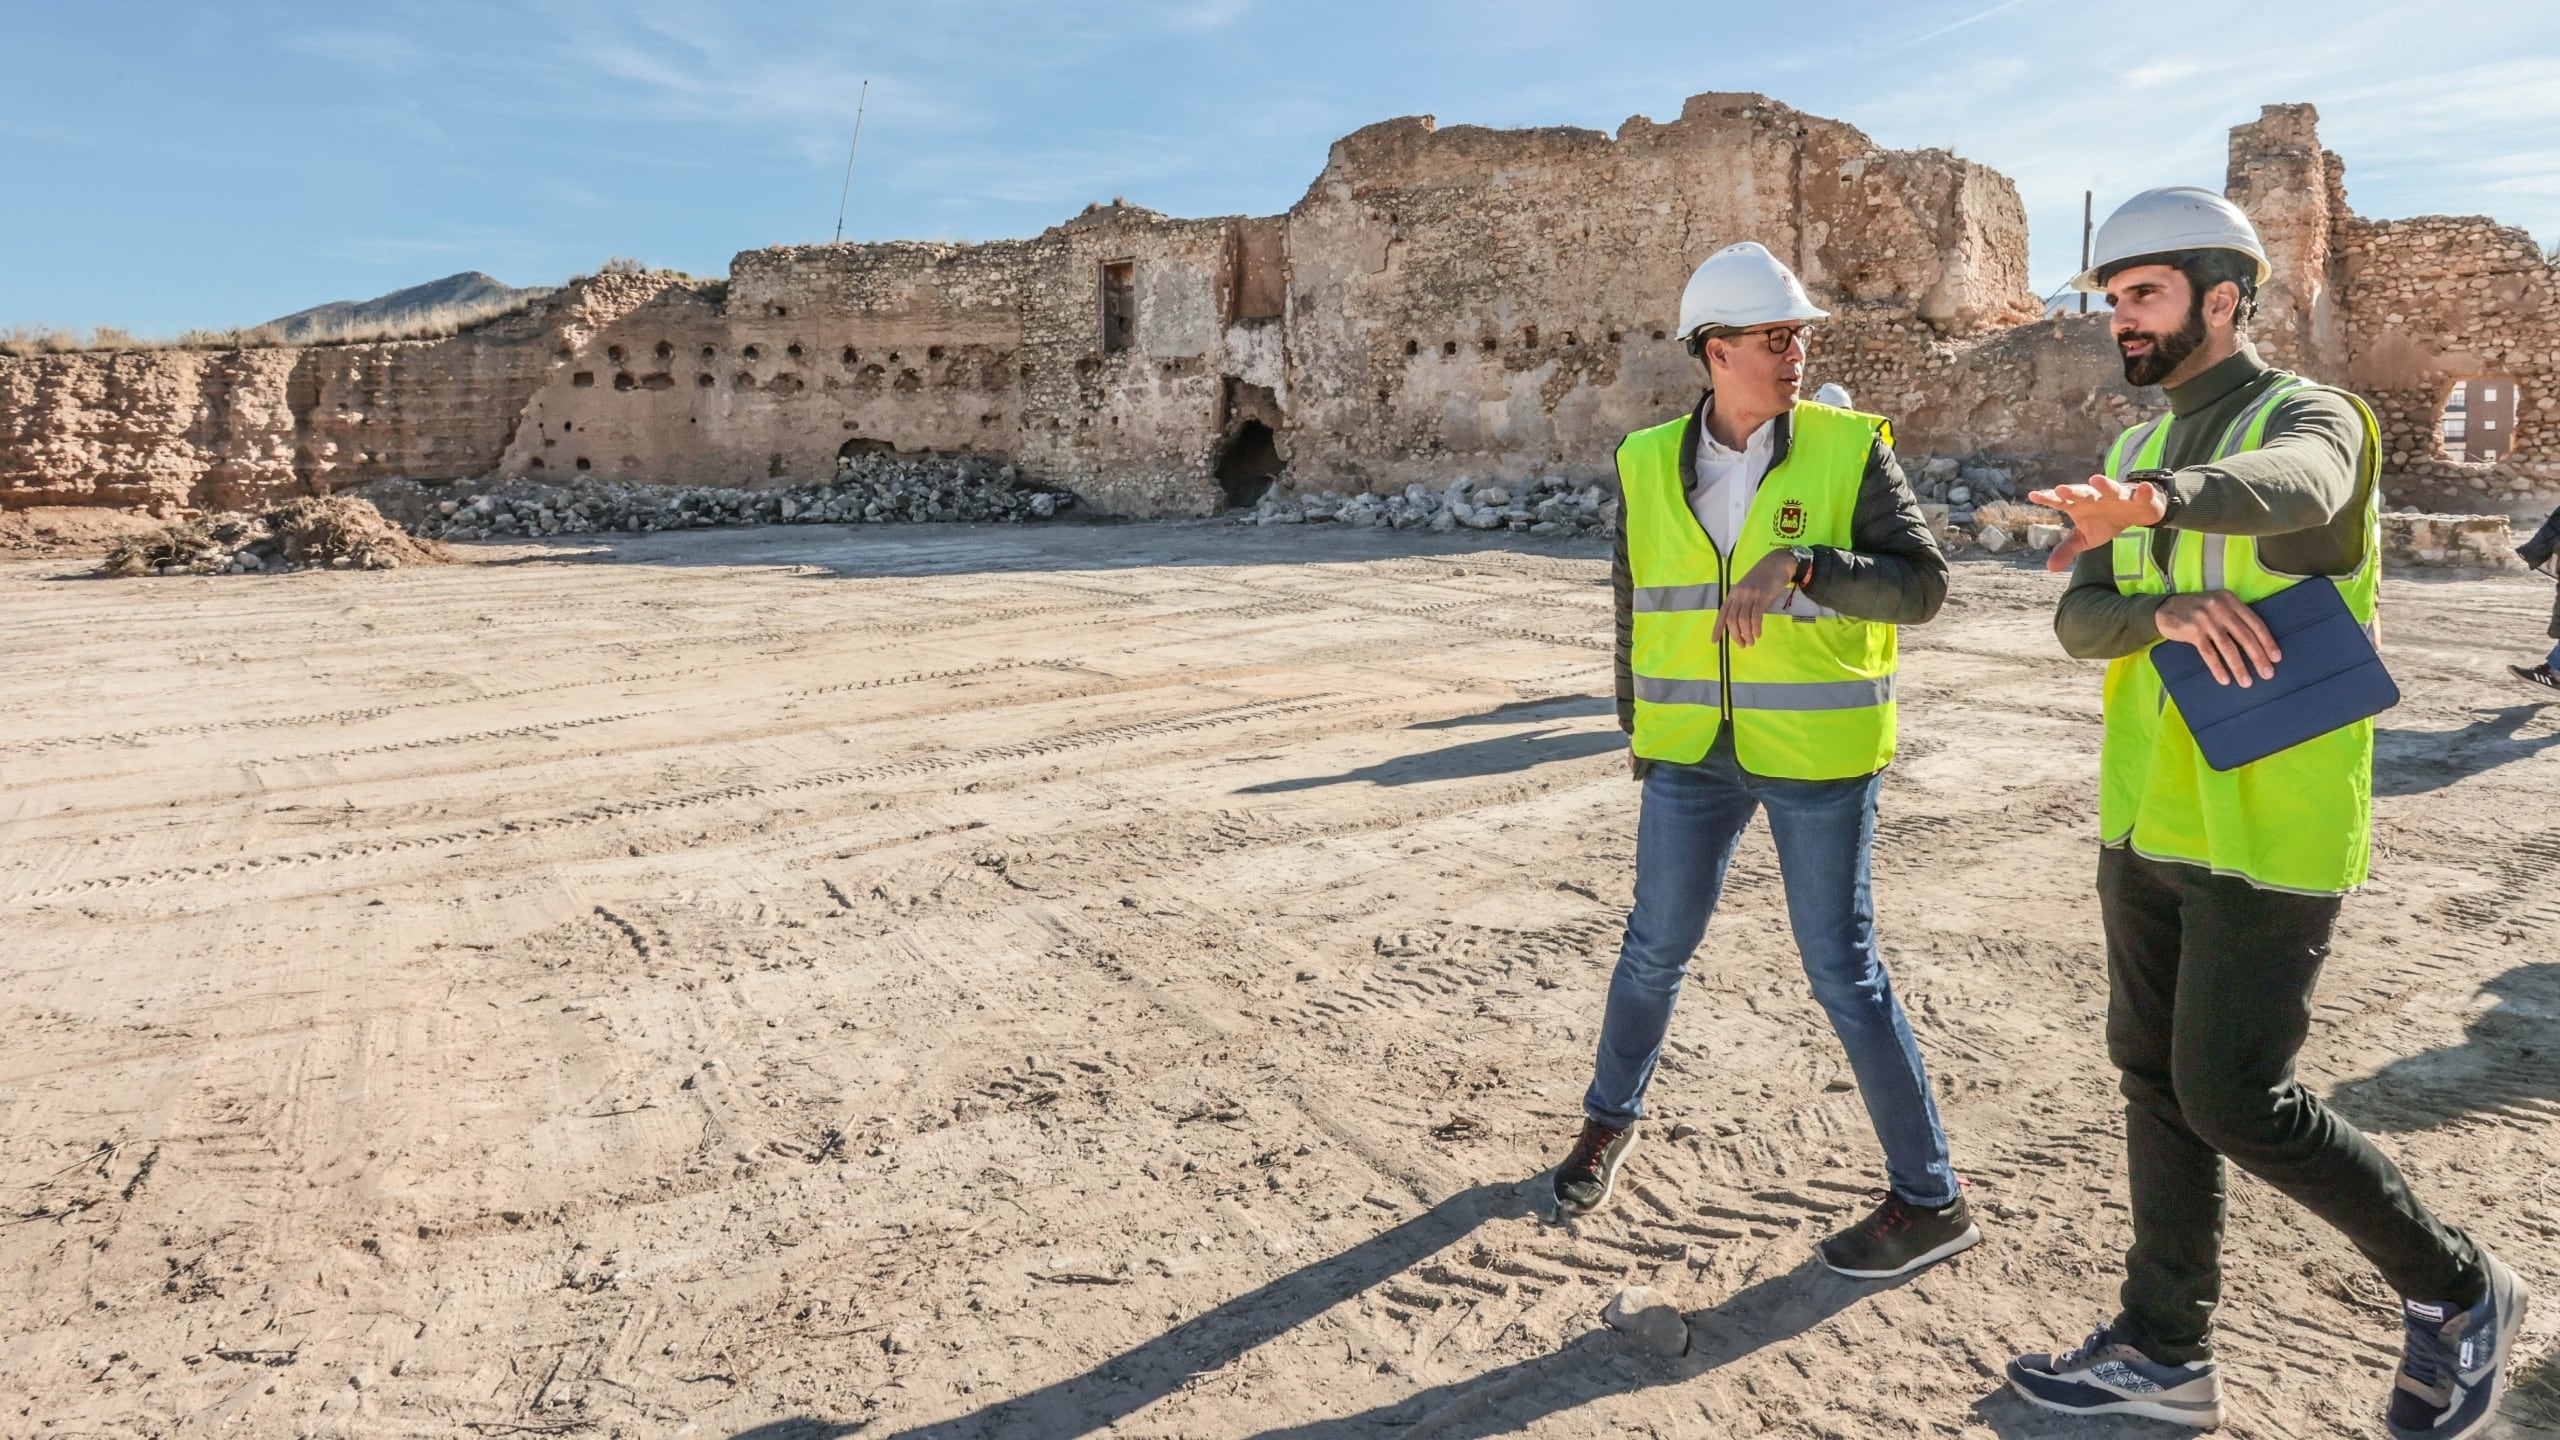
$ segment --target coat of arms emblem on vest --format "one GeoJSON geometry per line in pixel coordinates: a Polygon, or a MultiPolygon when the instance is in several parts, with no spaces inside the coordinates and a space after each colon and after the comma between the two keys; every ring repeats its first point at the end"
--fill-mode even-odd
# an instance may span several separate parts
{"type": "Polygon", "coordinates": [[[1807,530],[1807,514],[1800,500],[1790,499],[1783,503],[1777,512],[1774,523],[1776,533],[1779,538],[1791,541],[1803,538],[1807,530]]]}

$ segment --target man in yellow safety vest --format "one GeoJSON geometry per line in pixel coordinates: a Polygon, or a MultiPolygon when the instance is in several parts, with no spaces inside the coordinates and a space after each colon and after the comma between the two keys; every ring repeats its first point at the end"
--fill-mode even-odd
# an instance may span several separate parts
{"type": "Polygon", "coordinates": [[[1847,408],[1799,400],[1808,323],[1824,318],[1792,272],[1760,245],[1742,242],[1700,264],[1681,297],[1679,333],[1711,384],[1695,412],[1628,436],[1618,451],[1624,520],[1616,570],[1618,699],[1642,792],[1634,899],[1608,997],[1582,1134],[1553,1178],[1557,1211],[1578,1216],[1606,1202],[1629,1151],[1689,959],[1702,938],[1739,837],[1756,810],[1767,809],[1797,946],[1814,991],[1843,1045],[1885,1155],[1889,1193],[1870,1216],[1821,1243],[1824,1264],[1859,1278],[1900,1275],[1967,1248],[1980,1238],[1952,1165],[1919,1051],[1876,949],[1869,875],[1879,779],[1895,748],[1896,625],[1931,619],[1944,599],[1947,567],[1892,454],[1886,421],[1847,408]]]}
{"type": "Polygon", "coordinates": [[[2054,622],[2064,648],[2077,658],[2107,659],[2097,884],[2112,987],[2106,1037],[2125,1094],[2132,1233],[2118,1315],[2069,1352],[2023,1355],[2008,1366],[2012,1387],[2040,1407],[2213,1426],[2221,1420],[2221,1388],[2208,1330],[2219,1298],[2226,1156],[2340,1230],[2403,1296],[2404,1356],[2385,1407],[2386,1428],[2401,1440],[2457,1440],[2487,1425],[2528,1296],[2521,1280],[2460,1231],[2429,1214],[2391,1161],[2294,1077],[2342,896],[2367,876],[2374,729],[2364,720],[2226,772],[2210,768],[2147,656],[2163,638],[2196,645],[2216,682],[2246,686],[2273,676],[2282,654],[2251,605],[2311,575],[2327,575],[2370,630],[2378,601],[2380,437],[2361,398],[2266,366],[2240,334],[2270,269],[2256,230],[2235,205],[2206,190],[2178,186],[2134,196],[2096,234],[2094,266],[2075,283],[2106,294],[2127,379],[2165,387],[2170,412],[2117,438],[2099,475],[2031,497],[2068,514],[2074,530],[2049,563],[2073,573],[2054,622]]]}

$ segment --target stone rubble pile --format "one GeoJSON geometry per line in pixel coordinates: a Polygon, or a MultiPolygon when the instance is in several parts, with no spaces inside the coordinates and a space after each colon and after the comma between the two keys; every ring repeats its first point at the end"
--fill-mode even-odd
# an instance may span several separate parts
{"type": "Polygon", "coordinates": [[[1237,515],[1238,524],[1275,525],[1326,522],[1369,528],[1510,531],[1544,538],[1609,533],[1618,521],[1619,503],[1610,487],[1551,478],[1512,485],[1480,483],[1463,474],[1438,491],[1416,481],[1390,496],[1360,491],[1346,495],[1327,489],[1285,497],[1266,495],[1251,511],[1237,515]]]}
{"type": "Polygon", "coordinates": [[[632,485],[583,481],[568,485],[515,483],[429,504],[419,527],[422,534],[449,540],[483,540],[614,532],[634,533],[731,525],[956,521],[1020,522],[1052,519],[1075,505],[1074,495],[1026,481],[1013,466],[982,459],[863,456],[844,461],[833,483],[780,490],[632,485]]]}
{"type": "Polygon", "coordinates": [[[447,557],[441,547],[421,542],[362,499],[344,496],[296,498],[257,513],[228,512],[179,520],[152,534],[121,540],[105,556],[98,573],[111,576],[278,573],[315,568],[389,570],[405,565],[442,563],[447,557]]]}

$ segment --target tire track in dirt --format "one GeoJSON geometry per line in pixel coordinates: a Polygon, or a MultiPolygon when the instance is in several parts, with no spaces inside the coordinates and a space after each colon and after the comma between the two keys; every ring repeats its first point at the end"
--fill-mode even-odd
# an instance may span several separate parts
{"type": "Polygon", "coordinates": [[[595,806],[535,818],[430,835],[358,843],[278,856],[256,857],[92,879],[1,898],[0,903],[24,903],[118,889],[217,879],[292,866],[334,863],[392,853],[444,847],[586,826],[623,818],[941,772],[1007,760],[1035,758],[1104,744],[1376,703],[1374,697],[1333,695],[1254,704],[1202,715],[1169,717],[950,755],[934,755],[901,762],[820,773],[782,782],[739,784],[683,794],[595,806]]]}

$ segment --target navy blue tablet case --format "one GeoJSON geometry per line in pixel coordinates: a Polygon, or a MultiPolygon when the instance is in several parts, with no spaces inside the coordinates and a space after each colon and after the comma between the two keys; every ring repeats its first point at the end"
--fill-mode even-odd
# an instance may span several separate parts
{"type": "Polygon", "coordinates": [[[2252,606],[2276,640],[2282,656],[2272,680],[2253,680],[2251,687],[2217,684],[2193,645],[2165,640],[2152,647],[2151,661],[2194,736],[2208,764],[2216,771],[2231,770],[2391,708],[2401,699],[2370,638],[2330,579],[2312,576],[2252,606]]]}

